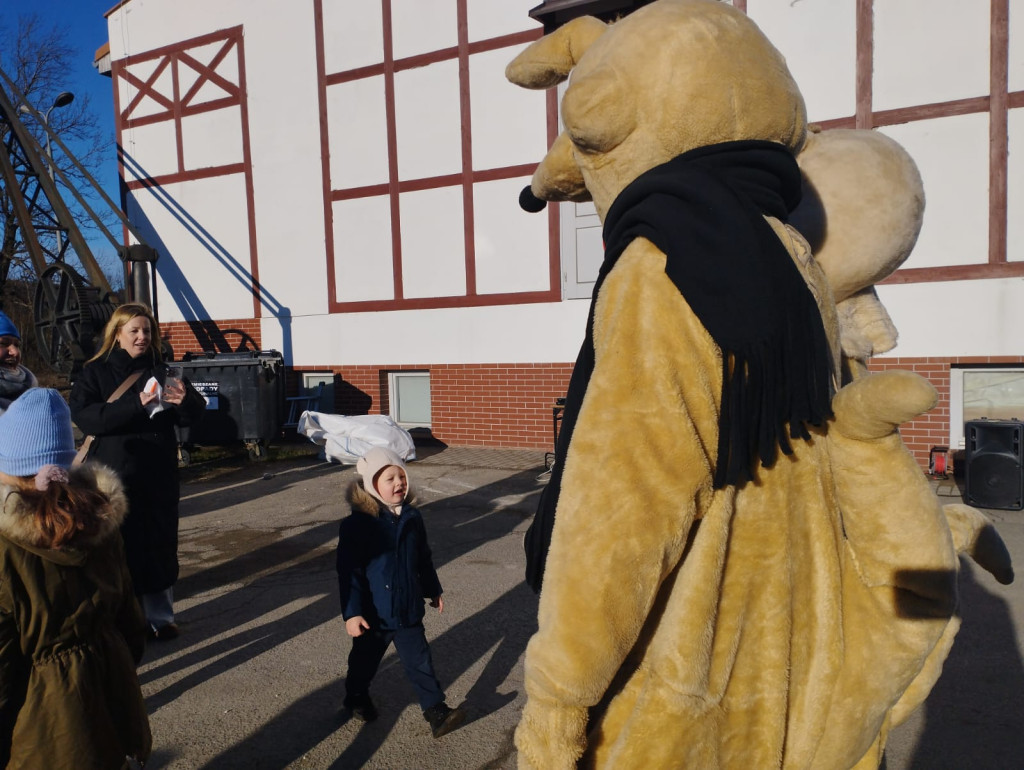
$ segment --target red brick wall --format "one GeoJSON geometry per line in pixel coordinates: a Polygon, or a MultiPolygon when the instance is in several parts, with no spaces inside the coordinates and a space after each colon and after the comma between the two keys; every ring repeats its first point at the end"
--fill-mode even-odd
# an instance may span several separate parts
{"type": "Polygon", "coordinates": [[[161,336],[171,344],[176,359],[180,359],[185,352],[230,352],[261,349],[261,339],[260,320],[252,318],[216,321],[174,322],[160,324],[161,336]]]}
{"type": "Polygon", "coordinates": [[[572,369],[572,364],[544,364],[528,365],[494,364],[468,367],[451,365],[431,368],[431,377],[432,409],[432,419],[436,436],[447,443],[485,446],[553,448],[552,407],[556,398],[565,395],[572,369]]]}
{"type": "MultiPolygon", "coordinates": [[[[491,447],[553,449],[552,409],[555,399],[565,395],[572,369],[572,363],[560,364],[481,364],[362,366],[301,366],[295,371],[331,371],[336,374],[334,411],[341,414],[379,414],[388,412],[388,373],[395,371],[426,371],[430,372],[432,435],[450,446],[487,446],[491,447]]],[[[290,393],[296,391],[297,376],[288,388],[290,393]]]]}
{"type": "MultiPolygon", "coordinates": [[[[564,396],[572,370],[572,363],[549,364],[485,364],[337,366],[327,365],[297,367],[295,371],[332,371],[335,375],[335,400],[333,411],[340,414],[388,414],[388,373],[394,371],[428,371],[431,378],[432,435],[451,446],[484,446],[551,450],[553,441],[552,406],[556,398],[564,396]]],[[[1024,365],[1022,357],[881,358],[870,361],[870,370],[905,369],[918,373],[934,385],[940,397],[936,408],[901,428],[901,435],[920,466],[927,470],[931,448],[949,443],[949,373],[951,365],[1024,365]]],[[[260,349],[259,321],[254,318],[197,324],[179,323],[161,324],[161,331],[170,341],[178,358],[186,351],[211,350],[223,352],[247,348],[260,349]]],[[[299,377],[295,374],[288,379],[288,395],[297,393],[299,377]]]]}
{"type": "Polygon", "coordinates": [[[922,469],[928,469],[930,449],[934,446],[945,446],[949,443],[950,399],[950,369],[952,365],[1024,365],[1024,357],[956,357],[948,358],[931,357],[917,358],[907,357],[881,358],[872,360],[868,368],[872,371],[881,371],[887,369],[901,369],[913,371],[929,380],[938,391],[939,399],[935,409],[901,427],[900,434],[922,469]]]}

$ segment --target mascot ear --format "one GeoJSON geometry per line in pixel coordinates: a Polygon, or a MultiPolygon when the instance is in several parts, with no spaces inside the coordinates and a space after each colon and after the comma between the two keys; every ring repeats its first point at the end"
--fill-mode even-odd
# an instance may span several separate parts
{"type": "Polygon", "coordinates": [[[573,68],[593,42],[606,31],[607,25],[595,17],[585,16],[575,18],[553,32],[532,43],[507,66],[505,75],[513,84],[530,89],[545,89],[556,85],[566,79],[573,68]]]}

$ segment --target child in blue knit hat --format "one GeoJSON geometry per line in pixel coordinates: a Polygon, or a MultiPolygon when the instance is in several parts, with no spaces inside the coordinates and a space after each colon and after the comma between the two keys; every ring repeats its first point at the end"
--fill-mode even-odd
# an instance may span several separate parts
{"type": "Polygon", "coordinates": [[[30,388],[38,385],[36,378],[31,371],[21,364],[21,336],[16,326],[6,314],[0,311],[0,416],[13,400],[30,388]]]}
{"type": "Polygon", "coordinates": [[[151,751],[151,735],[136,668],[144,650],[147,628],[132,587],[118,526],[127,513],[127,501],[119,478],[108,468],[90,463],[72,469],[75,451],[69,407],[56,390],[32,387],[12,403],[0,419],[0,767],[124,767],[147,760],[151,751]]]}

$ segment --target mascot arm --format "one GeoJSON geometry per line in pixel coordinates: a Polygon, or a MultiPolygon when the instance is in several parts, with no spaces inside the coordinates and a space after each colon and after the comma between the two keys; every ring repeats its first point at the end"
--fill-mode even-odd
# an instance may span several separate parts
{"type": "Polygon", "coordinates": [[[835,686],[823,745],[848,743],[843,726],[852,722],[880,724],[880,740],[863,762],[876,765],[889,726],[900,724],[925,699],[938,678],[961,621],[956,614],[958,553],[967,553],[1004,584],[1014,580],[1008,552],[993,525],[979,512],[965,505],[942,506],[896,431],[897,426],[934,406],[937,394],[928,382],[912,372],[891,370],[865,375],[844,387],[833,401],[835,421],[828,434],[828,444],[847,541],[844,581],[843,619],[846,657],[841,674],[835,686]]]}
{"type": "Polygon", "coordinates": [[[869,588],[892,587],[921,602],[932,605],[925,615],[951,615],[954,600],[957,562],[949,527],[938,500],[897,432],[898,426],[933,407],[936,399],[934,388],[924,379],[913,373],[895,370],[866,376],[844,387],[834,398],[835,421],[829,432],[829,450],[847,539],[860,580],[869,588]]]}
{"type": "Polygon", "coordinates": [[[843,590],[844,665],[834,687],[827,728],[821,742],[824,755],[832,756],[844,746],[851,750],[848,725],[856,722],[881,732],[879,741],[863,760],[869,764],[884,745],[886,730],[926,696],[938,675],[959,623],[955,616],[957,559],[954,540],[939,501],[897,432],[898,426],[933,407],[937,394],[926,380],[910,372],[892,370],[865,375],[844,387],[833,400],[835,419],[828,432],[828,444],[845,535],[843,590]],[[903,706],[890,712],[902,698],[903,706]]]}
{"type": "MultiPolygon", "coordinates": [[[[979,565],[991,573],[999,583],[1007,585],[1013,582],[1014,576],[1011,560],[1005,545],[992,523],[982,512],[963,504],[949,504],[942,507],[950,528],[954,545],[958,553],[967,554],[979,565]]],[[[904,722],[909,716],[925,699],[938,679],[960,625],[960,617],[954,617],[945,628],[942,637],[932,650],[921,671],[903,694],[892,711],[892,724],[896,726],[904,722]]]]}
{"type": "Polygon", "coordinates": [[[527,702],[517,735],[521,767],[572,768],[585,747],[587,708],[598,703],[639,636],[663,580],[681,558],[700,495],[711,493],[711,461],[708,453],[716,447],[720,360],[717,347],[664,272],[665,256],[644,239],[631,243],[604,284],[597,302],[594,331],[595,365],[569,448],[539,608],[539,630],[529,644],[526,661],[527,702]]]}

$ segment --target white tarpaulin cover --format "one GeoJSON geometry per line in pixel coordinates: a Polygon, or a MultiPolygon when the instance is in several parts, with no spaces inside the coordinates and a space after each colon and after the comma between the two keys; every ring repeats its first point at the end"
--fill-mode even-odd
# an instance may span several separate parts
{"type": "Polygon", "coordinates": [[[305,411],[300,416],[296,430],[299,435],[304,435],[314,443],[323,446],[326,459],[352,465],[372,447],[382,447],[390,449],[405,461],[416,459],[415,448],[411,434],[385,415],[364,415],[348,416],[310,411],[305,411]]]}

